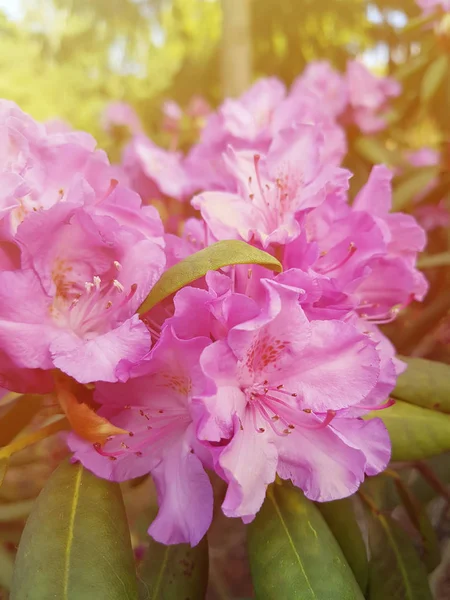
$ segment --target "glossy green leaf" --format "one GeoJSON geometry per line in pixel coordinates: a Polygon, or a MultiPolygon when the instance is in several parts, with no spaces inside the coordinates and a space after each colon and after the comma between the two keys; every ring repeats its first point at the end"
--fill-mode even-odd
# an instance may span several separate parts
{"type": "Polygon", "coordinates": [[[368,562],[366,549],[359,525],[356,520],[353,504],[351,498],[316,504],[334,536],[338,542],[347,561],[362,591],[366,590],[368,579],[368,562]]]}
{"type": "Polygon", "coordinates": [[[183,544],[168,546],[163,545],[151,540],[147,553],[139,570],[140,586],[140,600],[201,600],[205,598],[208,581],[208,544],[206,537],[193,549],[187,544],[183,544]]]}
{"type": "Polygon", "coordinates": [[[429,65],[423,77],[420,90],[420,100],[425,104],[433,98],[443,83],[450,66],[449,58],[446,54],[441,54],[429,65]]]}
{"type": "Polygon", "coordinates": [[[204,276],[208,271],[215,270],[228,266],[243,264],[258,264],[274,271],[280,272],[282,267],[278,260],[269,254],[242,241],[237,240],[219,241],[186,258],[164,272],[138,310],[138,314],[144,314],[158,303],[185,286],[204,276]]]}
{"type": "Polygon", "coordinates": [[[408,367],[404,373],[399,376],[395,389],[392,393],[394,397],[422,407],[447,413],[450,413],[450,366],[446,364],[419,358],[413,358],[400,356],[401,360],[407,363],[408,367]]]}
{"type": "Polygon", "coordinates": [[[371,558],[369,564],[369,577],[368,600],[432,600],[431,592],[429,587],[426,570],[408,536],[392,518],[379,512],[379,514],[369,514],[369,542],[371,558]]]}
{"type": "Polygon", "coordinates": [[[301,491],[288,485],[274,485],[269,488],[265,502],[248,529],[249,557],[256,600],[300,599],[305,600],[363,600],[362,593],[338,543],[314,503],[306,499],[301,491]]]}
{"type": "Polygon", "coordinates": [[[427,166],[425,167],[415,168],[415,169],[404,174],[402,177],[395,181],[393,193],[393,210],[398,211],[408,207],[414,197],[422,190],[426,189],[429,184],[438,176],[439,168],[435,166],[427,166]]]}
{"type": "Polygon", "coordinates": [[[421,255],[418,261],[418,266],[420,269],[424,269],[443,266],[450,266],[450,252],[445,252],[436,254],[428,255],[421,255]]]}
{"type": "Polygon", "coordinates": [[[438,538],[425,509],[414,496],[408,486],[399,478],[394,481],[399,495],[411,522],[420,534],[423,551],[422,559],[428,571],[431,572],[440,564],[440,550],[438,538]]]}
{"type": "Polygon", "coordinates": [[[5,446],[11,442],[22,430],[25,426],[29,424],[40,408],[42,397],[29,394],[20,396],[12,402],[8,411],[0,418],[0,446],[5,446]]]}
{"type": "Polygon", "coordinates": [[[11,600],[46,600],[52,598],[60,600],[84,600],[91,598],[101,600],[137,600],[137,584],[134,559],[122,496],[119,485],[96,477],[78,464],[64,462],[54,472],[41,493],[27,522],[20,542],[14,572],[11,600]]]}
{"type": "Polygon", "coordinates": [[[389,432],[392,443],[392,460],[398,461],[421,460],[450,450],[450,415],[445,414],[430,410],[398,400],[394,405],[386,409],[369,414],[366,418],[371,418],[375,417],[382,418],[389,432]]]}
{"type": "Polygon", "coordinates": [[[395,158],[392,152],[389,151],[382,142],[372,137],[360,137],[355,142],[355,148],[360,155],[370,162],[376,164],[381,163],[389,166],[395,163],[395,158]]]}

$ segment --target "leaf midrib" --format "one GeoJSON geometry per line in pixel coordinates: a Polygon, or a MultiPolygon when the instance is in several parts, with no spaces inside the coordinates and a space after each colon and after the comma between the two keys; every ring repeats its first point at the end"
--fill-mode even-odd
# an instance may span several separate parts
{"type": "Polygon", "coordinates": [[[163,576],[167,566],[170,550],[171,546],[166,546],[164,557],[162,562],[161,567],[152,595],[151,600],[157,600],[159,592],[161,587],[163,576]]]}
{"type": "Polygon", "coordinates": [[[402,561],[401,553],[396,542],[394,537],[385,518],[381,515],[379,515],[378,518],[385,532],[393,551],[400,571],[405,584],[405,589],[407,596],[410,600],[414,600],[408,577],[407,571],[402,561]]]}
{"type": "Polygon", "coordinates": [[[311,592],[313,598],[318,600],[316,595],[312,587],[302,562],[300,556],[297,551],[293,540],[290,534],[281,512],[281,510],[275,498],[274,493],[269,493],[268,495],[272,502],[275,508],[276,513],[279,518],[283,528],[284,532],[285,532],[295,557],[299,565],[306,582],[311,592]]]}
{"type": "Polygon", "coordinates": [[[83,470],[82,466],[78,464],[78,472],[75,480],[73,497],[71,506],[68,531],[68,535],[65,553],[65,558],[63,582],[63,596],[64,600],[69,600],[69,586],[70,564],[72,550],[74,538],[74,531],[75,521],[79,500],[79,495],[83,470]]]}

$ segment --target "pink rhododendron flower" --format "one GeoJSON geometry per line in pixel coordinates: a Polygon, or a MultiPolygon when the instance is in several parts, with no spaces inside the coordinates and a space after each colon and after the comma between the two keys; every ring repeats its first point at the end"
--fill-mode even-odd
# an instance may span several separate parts
{"type": "Polygon", "coordinates": [[[199,425],[200,438],[216,443],[212,449],[216,470],[228,483],[228,490],[223,505],[224,514],[251,520],[263,502],[267,485],[273,481],[276,473],[303,489],[310,499],[324,501],[344,497],[354,492],[364,478],[364,472],[374,474],[385,468],[390,456],[389,437],[380,419],[366,422],[339,416],[339,411],[363,402],[375,387],[379,373],[380,361],[375,344],[351,325],[338,321],[308,321],[299,304],[297,290],[266,280],[267,302],[260,314],[231,328],[226,339],[215,342],[204,350],[201,357],[201,365],[204,371],[217,385],[216,395],[202,399],[206,413],[199,425]]]}
{"type": "Polygon", "coordinates": [[[323,143],[321,151],[321,157],[324,162],[337,165],[340,165],[347,151],[347,143],[345,133],[343,129],[323,107],[319,96],[310,92],[306,92],[300,95],[291,94],[281,103],[274,113],[272,124],[274,139],[279,131],[290,128],[294,125],[307,124],[316,126],[323,133],[323,143]]]}
{"type": "Polygon", "coordinates": [[[125,102],[115,101],[109,103],[102,114],[101,121],[103,129],[109,133],[113,134],[116,128],[126,128],[132,136],[142,133],[142,126],[139,118],[132,106],[125,102]]]}
{"type": "Polygon", "coordinates": [[[416,0],[419,7],[422,8],[425,14],[429,14],[441,8],[443,11],[450,12],[450,0],[416,0]]]}
{"type": "Polygon", "coordinates": [[[445,205],[443,201],[442,201],[436,205],[428,205],[420,206],[414,210],[414,214],[417,220],[423,228],[424,230],[428,232],[440,227],[447,228],[450,224],[450,211],[445,205]]]}
{"type": "MultiPolygon", "coordinates": [[[[165,103],[165,128],[175,148],[183,118],[201,137],[186,156],[157,146],[143,134],[139,121],[129,105],[113,103],[104,116],[107,130],[127,127],[132,136],[124,152],[122,166],[112,166],[91,136],[51,123],[39,124],[9,101],[0,102],[0,389],[49,394],[60,377],[77,391],[72,394],[75,405],[85,402],[86,390],[99,406],[96,418],[112,423],[109,437],[81,439],[81,428],[67,436],[74,459],[100,477],[119,482],[150,474],[157,488],[159,511],[148,532],[160,543],[197,545],[209,528],[213,511],[213,493],[207,470],[221,478],[228,486],[222,508],[225,515],[251,521],[264,501],[266,489],[277,477],[291,481],[313,501],[329,501],[353,494],[366,477],[382,472],[390,458],[390,440],[381,419],[364,416],[391,405],[389,397],[405,365],[395,357],[395,349],[377,325],[391,322],[412,299],[421,300],[428,289],[426,279],[416,267],[417,256],[427,243],[424,231],[410,214],[392,213],[391,171],[377,164],[351,203],[349,199],[350,172],[339,166],[347,151],[345,123],[366,133],[384,128],[389,100],[400,92],[397,82],[375,76],[354,60],[342,76],[323,61],[311,64],[288,91],[277,78],[261,79],[238,99],[226,99],[214,113],[203,101],[191,102],[185,113],[174,102],[165,103]],[[162,274],[172,266],[217,241],[242,240],[277,257],[284,269],[277,274],[259,265],[222,266],[165,298],[140,317],[136,312],[162,274]],[[168,214],[164,225],[153,202],[168,214]]],[[[446,206],[420,206],[416,214],[426,228],[447,222],[446,206]]],[[[409,157],[412,164],[436,165],[434,152],[425,148],[409,157]]]]}
{"type": "Polygon", "coordinates": [[[186,109],[186,113],[191,117],[195,119],[201,119],[205,118],[210,114],[212,110],[210,105],[207,100],[203,97],[198,95],[194,95],[190,100],[188,105],[186,109]]]}
{"type": "Polygon", "coordinates": [[[34,212],[47,209],[60,202],[67,202],[83,204],[93,203],[106,195],[116,172],[110,165],[104,152],[95,150],[96,141],[90,136],[82,132],[71,131],[49,134],[44,126],[35,122],[12,103],[5,101],[0,102],[0,128],[2,144],[0,151],[0,180],[2,187],[0,194],[0,239],[11,240],[20,224],[26,217],[34,212]]]}
{"type": "Polygon", "coordinates": [[[122,359],[138,360],[149,350],[150,338],[145,326],[134,313],[162,272],[164,265],[164,254],[159,245],[138,232],[122,226],[109,216],[92,215],[85,209],[69,203],[61,203],[46,211],[33,214],[19,228],[17,238],[22,250],[22,270],[0,272],[0,344],[10,359],[17,367],[29,369],[51,369],[57,367],[82,383],[99,380],[116,381],[115,368],[122,359]]]}
{"type": "Polygon", "coordinates": [[[346,76],[349,94],[350,113],[348,117],[365,133],[373,133],[382,129],[385,127],[385,110],[389,99],[398,96],[401,90],[400,84],[396,80],[386,77],[383,78],[374,76],[360,61],[348,61],[346,76]]]}
{"type": "Polygon", "coordinates": [[[149,201],[166,196],[180,200],[184,199],[190,192],[192,184],[185,171],[180,153],[163,150],[142,134],[134,137],[124,150],[123,164],[125,171],[129,177],[131,185],[140,195],[144,201],[149,201]]]}
{"type": "Polygon", "coordinates": [[[183,116],[183,112],[179,105],[175,101],[169,100],[164,103],[162,108],[163,116],[163,121],[162,126],[166,131],[173,132],[177,132],[179,128],[180,122],[183,116]]]}
{"type": "Polygon", "coordinates": [[[192,190],[207,189],[228,189],[233,182],[223,162],[222,157],[228,146],[232,145],[235,149],[250,149],[263,152],[267,151],[273,137],[273,117],[276,110],[285,96],[286,92],[284,84],[276,78],[266,78],[258,81],[245,93],[239,99],[226,99],[217,111],[209,116],[205,126],[201,133],[200,142],[192,148],[187,157],[186,168],[192,182],[192,190]]]}
{"type": "Polygon", "coordinates": [[[308,64],[303,73],[294,81],[289,95],[301,100],[303,95],[310,93],[319,98],[324,113],[328,114],[332,118],[337,118],[344,110],[348,101],[348,91],[346,82],[343,76],[336,72],[327,61],[316,61],[308,64]]]}
{"type": "Polygon", "coordinates": [[[234,178],[238,193],[212,192],[201,194],[192,200],[193,206],[201,211],[202,216],[217,239],[242,239],[246,241],[255,240],[265,248],[274,243],[284,244],[298,237],[300,230],[296,217],[297,213],[318,206],[334,188],[344,184],[345,171],[323,163],[320,152],[324,136],[312,125],[301,125],[282,132],[275,138],[266,157],[248,152],[235,152],[230,149],[226,158],[227,167],[234,178]]]}
{"type": "Polygon", "coordinates": [[[152,354],[133,368],[130,374],[132,378],[125,383],[98,385],[95,398],[102,405],[99,414],[130,433],[116,436],[102,447],[89,444],[73,436],[70,441],[71,448],[75,451],[74,458],[101,477],[117,481],[122,481],[151,473],[157,487],[159,506],[159,512],[148,531],[156,540],[166,544],[189,543],[196,545],[206,533],[212,518],[213,497],[211,485],[202,463],[211,464],[208,451],[197,439],[192,414],[191,401],[194,396],[207,394],[212,385],[201,371],[199,361],[201,353],[211,342],[209,338],[201,337],[185,341],[178,339],[170,328],[166,328],[152,354]]]}

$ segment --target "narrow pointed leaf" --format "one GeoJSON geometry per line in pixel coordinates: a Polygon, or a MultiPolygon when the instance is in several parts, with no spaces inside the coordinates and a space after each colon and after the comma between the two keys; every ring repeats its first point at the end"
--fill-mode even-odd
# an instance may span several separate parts
{"type": "Polygon", "coordinates": [[[25,527],[19,546],[14,573],[11,600],[41,599],[82,600],[89,598],[113,600],[137,600],[137,585],[134,560],[127,521],[119,484],[99,479],[83,468],[81,464],[73,465],[65,461],[55,471],[39,496],[25,527]]]}
{"type": "Polygon", "coordinates": [[[421,460],[450,450],[450,415],[444,414],[405,402],[398,400],[394,405],[386,409],[369,414],[366,418],[381,417],[389,432],[392,444],[392,460],[399,461],[421,460]]]}
{"type": "Polygon", "coordinates": [[[440,554],[439,541],[425,509],[414,496],[406,484],[399,478],[395,482],[399,496],[408,515],[411,522],[420,534],[423,552],[422,559],[428,571],[431,572],[440,564],[440,554]]]}
{"type": "Polygon", "coordinates": [[[306,499],[300,490],[287,485],[275,485],[269,488],[265,503],[249,527],[249,557],[256,600],[278,600],[282,598],[298,598],[304,600],[363,600],[363,595],[346,560],[338,543],[314,503],[306,499]]]}
{"type": "Polygon", "coordinates": [[[421,269],[425,269],[442,266],[450,266],[450,252],[444,252],[442,253],[426,255],[423,255],[419,258],[417,266],[421,269]]]}
{"type": "Polygon", "coordinates": [[[389,166],[395,163],[395,155],[387,149],[383,142],[371,137],[360,137],[355,142],[355,148],[360,155],[371,163],[382,163],[389,166]]]}
{"type": "Polygon", "coordinates": [[[394,397],[422,407],[448,413],[450,413],[450,366],[439,362],[418,358],[411,358],[401,356],[401,360],[407,363],[408,367],[406,371],[399,376],[395,389],[392,394],[394,397]]]}
{"type": "Polygon", "coordinates": [[[366,549],[359,525],[356,520],[355,514],[351,498],[346,498],[338,501],[319,503],[316,504],[331,531],[338,543],[362,591],[365,592],[368,580],[368,562],[366,549]]]}
{"type": "Polygon", "coordinates": [[[420,97],[423,104],[425,104],[433,98],[440,88],[449,69],[449,58],[445,54],[441,54],[429,65],[423,77],[420,90],[420,97]]]}
{"type": "Polygon", "coordinates": [[[282,268],[278,260],[269,254],[242,241],[233,240],[218,242],[186,258],[167,270],[160,278],[138,310],[138,314],[144,314],[158,303],[180,289],[204,276],[208,271],[215,270],[228,266],[242,264],[258,264],[271,270],[280,272],[282,268]]]}
{"type": "Polygon", "coordinates": [[[6,446],[0,448],[0,460],[8,458],[19,451],[53,435],[57,432],[70,429],[69,423],[66,418],[58,418],[58,420],[54,421],[38,430],[26,435],[22,435],[6,446]]]}
{"type": "Polygon", "coordinates": [[[427,188],[427,186],[439,175],[439,167],[435,166],[424,166],[410,171],[394,182],[393,199],[393,210],[398,211],[408,207],[414,197],[416,197],[419,191],[427,188]]]}
{"type": "Polygon", "coordinates": [[[8,444],[29,424],[40,408],[42,397],[40,396],[26,394],[20,396],[12,402],[9,409],[0,420],[0,446],[4,446],[8,444]]]}
{"type": "Polygon", "coordinates": [[[187,544],[183,544],[168,546],[162,545],[151,539],[149,548],[139,571],[140,585],[140,600],[170,600],[183,599],[201,600],[205,597],[208,581],[208,544],[206,537],[193,549],[187,544]]]}
{"type": "Polygon", "coordinates": [[[393,519],[387,515],[380,513],[369,515],[369,541],[371,556],[369,564],[369,587],[368,600],[432,600],[432,597],[425,568],[407,535],[393,519]]]}

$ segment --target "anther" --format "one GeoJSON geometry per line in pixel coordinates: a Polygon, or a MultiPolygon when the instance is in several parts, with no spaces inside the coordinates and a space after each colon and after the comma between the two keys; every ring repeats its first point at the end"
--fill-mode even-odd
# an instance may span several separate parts
{"type": "Polygon", "coordinates": [[[118,280],[114,279],[113,282],[114,287],[121,293],[124,291],[124,287],[118,280]]]}
{"type": "Polygon", "coordinates": [[[113,263],[115,268],[118,270],[116,271],[121,271],[122,267],[122,266],[119,262],[115,260],[113,263]]]}
{"type": "Polygon", "coordinates": [[[101,278],[98,276],[94,276],[93,279],[93,283],[97,290],[99,290],[101,283],[101,278]]]}

